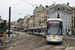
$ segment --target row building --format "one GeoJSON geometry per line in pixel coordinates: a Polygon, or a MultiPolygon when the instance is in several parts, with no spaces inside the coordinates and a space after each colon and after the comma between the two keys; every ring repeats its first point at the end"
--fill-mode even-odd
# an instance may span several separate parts
{"type": "MultiPolygon", "coordinates": [[[[29,14],[24,17],[23,22],[23,27],[26,32],[27,30],[33,28],[31,29],[36,28],[40,28],[48,26],[47,25],[47,18],[58,18],[62,19],[63,23],[63,33],[66,33],[72,31],[72,33],[74,29],[75,31],[75,21],[74,23],[75,19],[75,8],[69,6],[69,3],[65,4],[55,4],[55,3],[49,6],[47,4],[45,7],[42,5],[41,4],[34,9],[33,11],[33,15],[29,15],[29,14]]],[[[46,28],[45,30],[47,30],[46,28]]],[[[18,27],[18,26],[17,25],[17,27],[18,27]]]]}
{"type": "Polygon", "coordinates": [[[63,23],[63,33],[65,33],[71,31],[71,8],[69,7],[69,3],[66,4],[68,5],[64,4],[56,4],[58,5],[52,4],[52,5],[48,7],[47,12],[47,18],[58,18],[62,19],[63,23]]]}

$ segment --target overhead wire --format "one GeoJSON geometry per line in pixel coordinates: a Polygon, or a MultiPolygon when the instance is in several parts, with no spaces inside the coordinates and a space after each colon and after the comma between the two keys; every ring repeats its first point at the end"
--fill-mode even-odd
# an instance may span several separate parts
{"type": "Polygon", "coordinates": [[[32,4],[24,0],[23,1],[32,6],[34,6],[32,7],[39,5],[37,4],[32,4]]]}

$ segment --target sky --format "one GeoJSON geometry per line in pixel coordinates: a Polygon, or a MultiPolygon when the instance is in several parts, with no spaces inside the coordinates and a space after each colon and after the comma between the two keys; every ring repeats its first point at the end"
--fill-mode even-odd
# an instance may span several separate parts
{"type": "Polygon", "coordinates": [[[55,1],[57,5],[58,4],[64,4],[62,3],[67,4],[68,1],[69,3],[69,5],[73,7],[75,6],[75,1],[73,0],[0,0],[0,15],[3,20],[5,20],[9,21],[9,7],[11,7],[11,23],[12,21],[16,21],[20,18],[24,18],[27,14],[33,15],[33,11],[35,8],[35,7],[40,5],[41,3],[45,8],[45,5],[49,5],[48,6],[54,3],[55,1]],[[33,5],[34,5],[34,6],[33,7],[33,5]]]}

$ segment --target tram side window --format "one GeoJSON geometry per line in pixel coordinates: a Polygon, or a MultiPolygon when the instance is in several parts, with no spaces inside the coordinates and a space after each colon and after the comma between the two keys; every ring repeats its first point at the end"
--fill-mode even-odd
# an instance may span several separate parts
{"type": "Polygon", "coordinates": [[[34,32],[36,32],[36,29],[34,29],[34,32]]]}
{"type": "Polygon", "coordinates": [[[38,32],[41,32],[40,28],[39,30],[38,28],[38,32]]]}
{"type": "Polygon", "coordinates": [[[62,34],[63,30],[63,24],[61,27],[61,35],[63,35],[63,32],[62,34]]]}

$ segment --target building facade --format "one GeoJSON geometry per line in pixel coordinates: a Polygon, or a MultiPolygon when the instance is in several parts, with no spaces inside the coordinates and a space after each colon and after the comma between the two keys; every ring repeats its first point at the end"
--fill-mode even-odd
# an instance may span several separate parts
{"type": "Polygon", "coordinates": [[[42,26],[46,24],[47,20],[47,7],[49,6],[46,6],[46,8],[41,5],[38,7],[36,7],[36,10],[35,8],[33,13],[34,15],[34,20],[35,22],[34,23],[35,27],[42,26]]]}
{"type": "Polygon", "coordinates": [[[29,19],[31,15],[29,14],[28,14],[24,17],[24,21],[23,26],[25,31],[27,31],[27,30],[29,26],[29,19]]]}
{"type": "Polygon", "coordinates": [[[40,6],[35,8],[33,14],[34,14],[34,18],[35,22],[34,21],[35,27],[39,26],[40,22],[39,20],[40,18],[40,10],[41,12],[44,8],[41,4],[40,6]]]}
{"type": "Polygon", "coordinates": [[[33,27],[33,15],[31,15],[29,19],[29,28],[33,27]]]}
{"type": "Polygon", "coordinates": [[[16,29],[19,30],[23,30],[24,29],[23,24],[23,20],[25,19],[20,18],[17,20],[16,29]]]}
{"type": "Polygon", "coordinates": [[[14,21],[12,22],[11,23],[11,29],[16,30],[16,23],[18,22],[14,21]]]}
{"type": "Polygon", "coordinates": [[[62,19],[63,23],[63,33],[65,34],[67,32],[71,31],[71,8],[69,7],[69,3],[66,4],[68,5],[63,4],[59,4],[55,5],[55,4],[50,5],[47,9],[47,18],[58,18],[62,19]]]}
{"type": "Polygon", "coordinates": [[[71,26],[72,32],[75,32],[74,29],[75,31],[75,8],[71,7],[71,26]]]}

